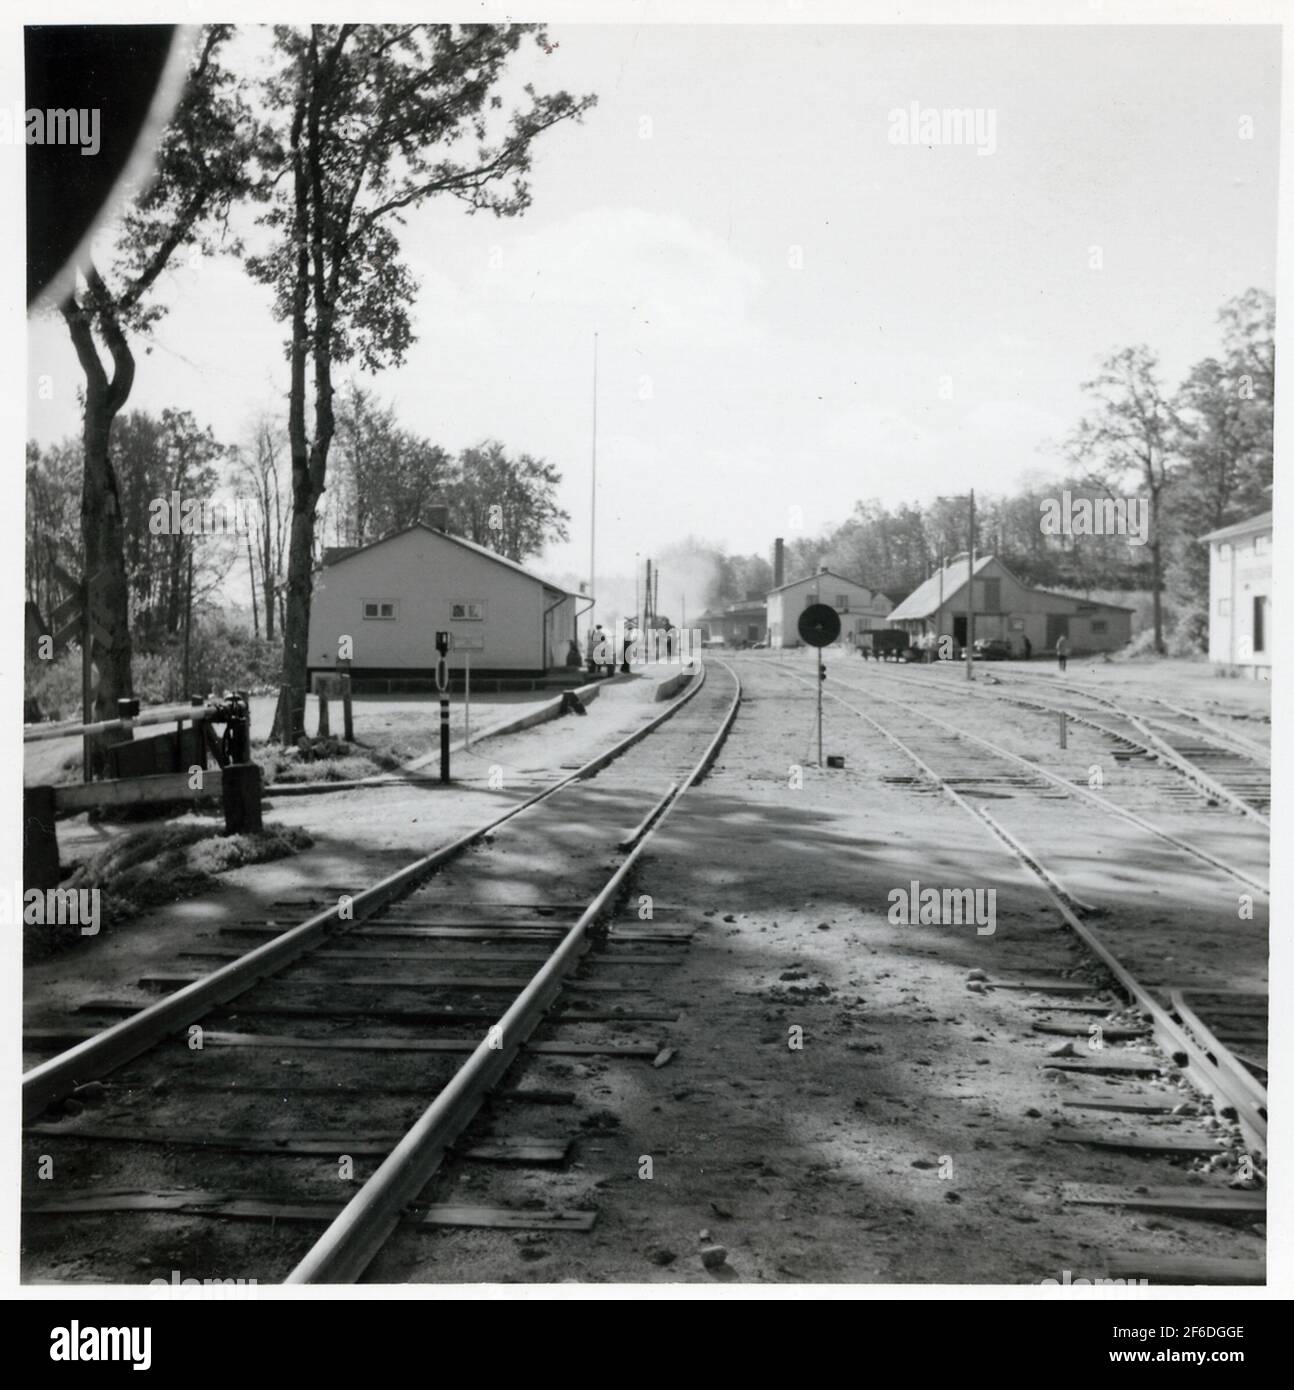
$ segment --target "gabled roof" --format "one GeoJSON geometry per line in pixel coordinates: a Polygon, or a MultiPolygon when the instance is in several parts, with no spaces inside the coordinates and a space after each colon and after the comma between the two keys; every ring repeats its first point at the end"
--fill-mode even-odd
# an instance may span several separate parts
{"type": "Polygon", "coordinates": [[[353,558],[416,530],[420,530],[499,564],[553,592],[579,597],[574,591],[567,590],[526,570],[523,566],[491,549],[446,531],[440,530],[422,521],[417,522],[358,548],[338,547],[325,551],[322,563],[324,567],[335,568],[353,558]]]}
{"type": "MultiPolygon", "coordinates": [[[[891,621],[922,619],[935,613],[940,604],[941,574],[937,570],[901,603],[887,615],[891,621]]],[[[967,583],[969,578],[969,556],[953,560],[942,570],[942,596],[945,607],[967,583]]],[[[994,555],[984,555],[976,561],[974,573],[978,575],[988,565],[994,561],[994,555]]]]}
{"type": "Polygon", "coordinates": [[[1200,542],[1219,541],[1248,534],[1272,529],[1272,513],[1270,510],[1218,529],[1199,537],[1200,542]]]}
{"type": "MultiPolygon", "coordinates": [[[[940,573],[936,571],[887,616],[892,621],[909,621],[927,618],[937,611],[940,601],[940,573]]],[[[1073,594],[1064,594],[1024,583],[996,556],[989,554],[977,559],[974,572],[977,577],[988,565],[993,564],[1023,589],[1091,607],[1129,612],[1136,611],[1126,606],[1087,600],[1073,594]]],[[[950,562],[943,571],[943,603],[946,608],[968,583],[968,557],[962,556],[950,562]]]]}
{"type": "Polygon", "coordinates": [[[880,596],[878,591],[861,582],[847,577],[830,570],[821,570],[817,572],[783,584],[768,591],[770,595],[801,585],[812,580],[819,580],[825,577],[841,580],[876,596],[880,596]]]}

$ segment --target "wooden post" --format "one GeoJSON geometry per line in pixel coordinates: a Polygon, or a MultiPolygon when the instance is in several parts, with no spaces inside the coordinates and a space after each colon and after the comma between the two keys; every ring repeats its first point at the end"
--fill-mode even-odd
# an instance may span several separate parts
{"type": "Polygon", "coordinates": [[[1061,710],[1058,715],[1059,723],[1059,745],[1061,749],[1067,749],[1067,711],[1061,710]]]}
{"type": "Polygon", "coordinates": [[[340,675],[343,712],[343,730],[345,740],[349,743],[354,743],[354,732],[351,687],[351,658],[338,659],[337,665],[340,675]]]}
{"type": "MultiPolygon", "coordinates": [[[[80,591],[82,608],[81,638],[82,656],[82,681],[83,723],[88,724],[94,722],[92,676],[92,657],[91,648],[92,640],[88,585],[82,584],[80,591]]],[[[92,778],[92,737],[86,733],[83,737],[83,782],[89,782],[92,778]]]]}
{"type": "Polygon", "coordinates": [[[464,744],[465,748],[470,746],[470,650],[464,651],[465,671],[465,706],[464,713],[465,733],[464,744]]]}
{"type": "MultiPolygon", "coordinates": [[[[193,727],[195,734],[197,765],[203,769],[207,768],[207,746],[208,726],[205,718],[194,718],[193,727]]],[[[205,700],[200,697],[190,697],[190,704],[194,707],[205,707],[205,700]]],[[[184,771],[183,765],[179,770],[184,771]]]]}
{"type": "Polygon", "coordinates": [[[317,685],[318,719],[317,737],[325,738],[330,736],[330,723],[329,700],[326,684],[322,680],[317,685]]]}
{"type": "Polygon", "coordinates": [[[47,889],[57,887],[59,882],[59,863],[55,821],[55,792],[52,786],[33,786],[24,788],[23,799],[24,832],[23,843],[23,889],[47,889]]]}
{"type": "Polygon", "coordinates": [[[261,769],[257,763],[231,764],[222,770],[221,791],[226,833],[231,834],[260,832],[262,828],[261,783],[261,769]]]}

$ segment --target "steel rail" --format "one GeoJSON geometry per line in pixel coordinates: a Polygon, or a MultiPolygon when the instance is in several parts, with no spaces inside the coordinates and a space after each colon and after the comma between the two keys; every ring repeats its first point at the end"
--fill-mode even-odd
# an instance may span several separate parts
{"type": "Polygon", "coordinates": [[[458,1071],[286,1279],[289,1284],[342,1283],[358,1280],[400,1223],[405,1210],[437,1172],[446,1151],[472,1121],[488,1093],[509,1068],[522,1047],[560,995],[564,979],[583,954],[590,926],[612,905],[648,844],[687,792],[704,777],[735,720],[742,694],[740,678],[723,662],[736,687],[731,705],[705,752],[654,821],[581,914],[547,960],[458,1071]]]}
{"type": "Polygon", "coordinates": [[[1266,1124],[1267,1092],[1265,1086],[1248,1070],[1186,1001],[1182,989],[1173,988],[1169,995],[1174,1013],[1199,1041],[1209,1061],[1223,1078],[1229,1093],[1245,1099],[1247,1109],[1237,1108],[1238,1115],[1246,1113],[1251,1124],[1266,1124]]]}
{"type": "MultiPolygon", "coordinates": [[[[1255,1153],[1266,1155],[1265,1089],[1262,1113],[1255,1114],[1246,1089],[1236,1089],[1233,1078],[1223,1072],[1208,1052],[1126,967],[1100,935],[1076,915],[1042,869],[1041,860],[1007,833],[986,810],[971,805],[913,750],[877,720],[830,691],[828,696],[866,721],[916,765],[965,812],[986,825],[1039,880],[1040,885],[1073,932],[1106,967],[1137,1007],[1150,1018],[1154,1039],[1171,1057],[1186,1056],[1186,1068],[1199,1088],[1235,1112],[1248,1145],[1255,1153]]],[[[791,678],[812,684],[797,675],[791,678]]]]}
{"type": "MultiPolygon", "coordinates": [[[[1146,751],[1166,762],[1202,789],[1270,829],[1270,818],[1179,752],[1166,740],[1149,727],[1140,716],[1114,700],[1070,682],[1054,681],[1059,688],[1082,695],[1127,721],[1145,741],[1143,745],[1146,751]]],[[[1118,730],[1111,730],[1091,718],[1073,711],[1066,711],[1112,736],[1136,743],[1118,730]]],[[[1008,685],[1015,683],[1014,678],[1004,682],[1008,685]]],[[[1056,711],[1057,706],[1043,706],[1056,711]]]]}
{"type": "Polygon", "coordinates": [[[1213,719],[1155,696],[1147,698],[1184,718],[1190,719],[1216,735],[1222,745],[1230,743],[1232,751],[1237,751],[1257,762],[1271,766],[1270,750],[1219,723],[1213,719]]]}
{"type": "Polygon", "coordinates": [[[707,676],[703,663],[695,680],[657,716],[573,772],[429,854],[392,873],[373,886],[322,911],[205,976],[27,1071],[22,1082],[24,1120],[31,1120],[52,1103],[68,1095],[78,1085],[101,1076],[140,1055],[161,1040],[186,1027],[303,956],[335,932],[370,917],[453,858],[516,817],[580,780],[591,777],[663,724],[699,693],[707,676]]]}
{"type": "MultiPolygon", "coordinates": [[[[1010,694],[992,690],[968,690],[962,685],[951,688],[954,692],[1001,700],[1055,713],[1061,713],[1110,737],[1132,745],[1172,767],[1207,794],[1228,803],[1235,809],[1270,829],[1270,818],[1179,753],[1165,740],[1148,728],[1140,718],[1114,702],[1068,682],[1052,681],[1053,685],[1086,696],[1129,722],[1141,736],[1141,741],[1098,721],[1091,711],[1085,712],[1058,706],[1030,696],[1017,690],[1010,694]]],[[[914,677],[892,677],[916,685],[914,677]]],[[[1012,679],[1002,683],[1010,687],[1018,683],[1012,679]]],[[[1029,682],[1029,676],[1018,679],[1029,682]]]]}
{"type": "MultiPolygon", "coordinates": [[[[1220,870],[1248,888],[1254,888],[1266,895],[1270,893],[1269,885],[1257,877],[1237,868],[1146,820],[1091,790],[1074,783],[981,736],[960,728],[925,710],[911,711],[911,705],[902,707],[966,740],[981,745],[996,755],[1021,767],[1033,774],[1148,832],[1220,870]]],[[[891,697],[851,684],[834,675],[827,678],[853,692],[869,694],[890,704],[900,704],[891,697]]]]}

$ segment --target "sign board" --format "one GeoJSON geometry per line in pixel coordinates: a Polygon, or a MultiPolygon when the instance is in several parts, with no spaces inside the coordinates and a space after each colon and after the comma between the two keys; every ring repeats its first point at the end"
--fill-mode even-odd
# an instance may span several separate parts
{"type": "Polygon", "coordinates": [[[455,634],[453,640],[453,650],[460,652],[466,651],[473,652],[485,651],[485,638],[481,635],[473,635],[455,634]]]}
{"type": "Polygon", "coordinates": [[[841,624],[839,615],[834,608],[826,604],[817,603],[807,607],[799,617],[797,626],[799,635],[806,644],[821,648],[829,645],[839,638],[841,630],[841,624]]]}

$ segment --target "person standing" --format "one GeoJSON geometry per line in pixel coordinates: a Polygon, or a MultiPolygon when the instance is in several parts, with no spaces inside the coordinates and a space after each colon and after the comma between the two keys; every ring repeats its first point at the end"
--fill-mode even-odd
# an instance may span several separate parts
{"type": "Polygon", "coordinates": [[[1066,672],[1068,651],[1069,647],[1068,638],[1062,634],[1057,640],[1055,646],[1056,655],[1058,660],[1058,668],[1061,673],[1066,672]]]}
{"type": "Polygon", "coordinates": [[[1031,658],[1032,650],[1032,644],[1027,634],[1023,636],[1023,654],[1026,661],[1031,658]]]}

